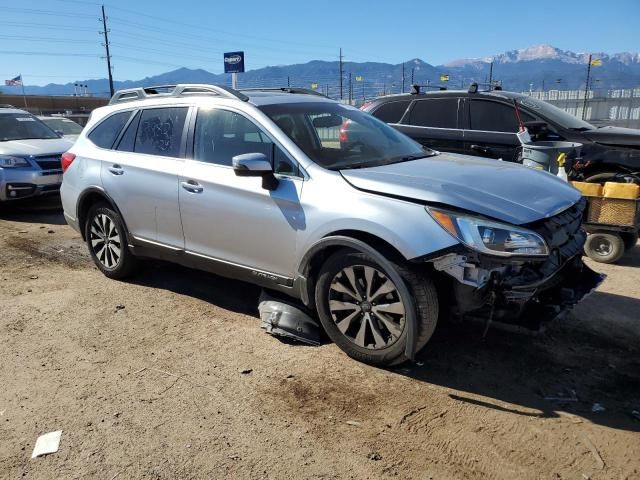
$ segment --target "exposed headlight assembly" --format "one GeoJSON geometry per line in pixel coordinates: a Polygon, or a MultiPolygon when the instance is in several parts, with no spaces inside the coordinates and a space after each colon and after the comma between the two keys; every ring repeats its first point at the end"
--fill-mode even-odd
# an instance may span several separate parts
{"type": "Polygon", "coordinates": [[[21,167],[30,166],[29,162],[25,159],[21,157],[9,156],[0,156],[0,168],[14,168],[21,167]]]}
{"type": "Polygon", "coordinates": [[[465,245],[479,252],[490,255],[507,257],[518,256],[547,256],[549,251],[545,241],[540,235],[532,231],[519,227],[492,221],[478,217],[427,207],[427,211],[436,221],[439,225],[465,245]]]}

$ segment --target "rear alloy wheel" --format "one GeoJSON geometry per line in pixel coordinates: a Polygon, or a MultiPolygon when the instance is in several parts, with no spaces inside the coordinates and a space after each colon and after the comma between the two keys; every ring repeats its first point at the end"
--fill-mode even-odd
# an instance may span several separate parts
{"type": "Polygon", "coordinates": [[[92,258],[97,267],[109,278],[120,279],[131,274],[137,265],[137,259],[128,249],[124,226],[119,214],[105,204],[97,204],[90,208],[85,228],[85,237],[92,258]]]}
{"type": "Polygon", "coordinates": [[[597,262],[604,263],[613,263],[620,259],[624,253],[625,249],[624,242],[620,235],[613,233],[596,232],[588,235],[587,239],[584,246],[584,250],[588,257],[597,262]]]}
{"type": "Polygon", "coordinates": [[[382,257],[378,259],[366,254],[344,249],[332,254],[321,268],[317,278],[315,293],[315,300],[319,317],[328,336],[348,355],[360,361],[379,366],[388,366],[406,361],[407,338],[410,322],[415,322],[417,331],[415,341],[416,353],[426,344],[434,332],[438,316],[438,301],[435,287],[424,273],[413,268],[388,261],[382,257]]]}

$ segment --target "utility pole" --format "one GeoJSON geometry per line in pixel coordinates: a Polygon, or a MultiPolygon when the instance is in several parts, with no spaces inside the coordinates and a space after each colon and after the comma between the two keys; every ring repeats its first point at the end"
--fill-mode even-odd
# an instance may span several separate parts
{"type": "Polygon", "coordinates": [[[402,66],[402,89],[401,93],[404,93],[405,91],[405,65],[403,61],[402,66]]]}
{"type": "Polygon", "coordinates": [[[414,72],[415,68],[412,68],[411,71],[411,83],[413,86],[414,82],[414,72]]]}
{"type": "Polygon", "coordinates": [[[290,87],[290,76],[287,76],[287,87],[290,87]]]}
{"type": "Polygon", "coordinates": [[[353,104],[352,103],[353,95],[352,73],[350,71],[349,74],[349,105],[353,104]]]}
{"type": "Polygon", "coordinates": [[[584,97],[582,117],[582,121],[586,119],[586,112],[587,108],[588,96],[590,84],[590,75],[592,59],[592,54],[590,54],[588,60],[588,64],[586,80],[584,97]]]}
{"type": "Polygon", "coordinates": [[[489,86],[490,92],[493,88],[493,66],[494,62],[492,61],[490,64],[489,82],[489,86]]]}
{"type": "Polygon", "coordinates": [[[101,7],[102,14],[103,32],[104,38],[104,44],[106,51],[106,57],[108,70],[108,74],[110,94],[112,97],[114,94],[114,89],[112,73],[111,60],[109,45],[107,24],[106,22],[107,18],[105,12],[104,4],[101,7]]]}
{"type": "Polygon", "coordinates": [[[339,79],[340,95],[340,99],[343,99],[343,61],[342,48],[340,48],[339,57],[339,74],[340,78],[339,79]]]}

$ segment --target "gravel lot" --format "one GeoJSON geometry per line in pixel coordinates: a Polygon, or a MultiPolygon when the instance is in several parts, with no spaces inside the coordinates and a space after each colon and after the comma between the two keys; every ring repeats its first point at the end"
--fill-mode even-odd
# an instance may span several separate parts
{"type": "Polygon", "coordinates": [[[262,332],[257,315],[257,287],[162,263],[149,263],[145,271],[127,283],[109,280],[93,267],[80,237],[65,224],[60,209],[39,204],[0,210],[0,477],[52,479],[199,478],[360,478],[640,479],[640,413],[640,370],[640,245],[617,266],[593,265],[610,277],[564,321],[555,324],[543,335],[533,338],[492,331],[483,342],[481,326],[442,325],[416,364],[393,370],[376,369],[350,360],[331,344],[313,347],[283,342],[262,332]],[[59,452],[33,461],[30,456],[38,435],[63,429],[59,452]],[[593,412],[595,402],[606,410],[593,412]]]}

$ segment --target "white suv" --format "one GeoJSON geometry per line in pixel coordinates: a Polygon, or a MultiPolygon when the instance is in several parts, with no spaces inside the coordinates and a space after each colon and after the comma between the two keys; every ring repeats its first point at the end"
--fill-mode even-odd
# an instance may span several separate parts
{"type": "Polygon", "coordinates": [[[117,91],[109,106],[97,109],[72,149],[63,155],[62,201],[67,222],[83,234],[96,265],[110,278],[124,278],[138,265],[137,257],[161,258],[254,283],[297,299],[316,312],[327,334],[348,354],[364,362],[385,366],[412,358],[431,338],[441,312],[533,329],[577,302],[602,279],[583,264],[580,256],[585,237],[580,225],[584,206],[578,191],[550,175],[515,165],[429,150],[366,113],[315,94],[294,89],[239,91],[212,85],[179,85],[117,91]],[[359,129],[357,142],[340,142],[340,128],[346,121],[359,129]]]}

